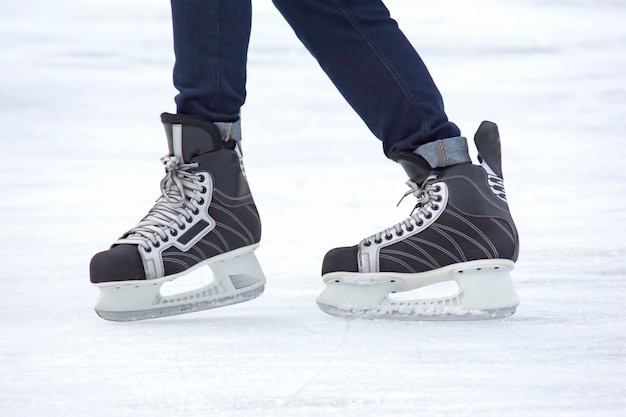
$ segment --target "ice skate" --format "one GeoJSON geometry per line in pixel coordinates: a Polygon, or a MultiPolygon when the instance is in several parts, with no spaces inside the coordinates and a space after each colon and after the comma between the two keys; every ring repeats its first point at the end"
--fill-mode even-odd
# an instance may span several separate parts
{"type": "Polygon", "coordinates": [[[258,246],[261,234],[260,219],[243,171],[238,141],[224,140],[214,124],[191,117],[164,113],[161,117],[166,131],[169,154],[162,159],[167,174],[161,182],[162,195],[146,216],[134,227],[117,240],[110,249],[94,255],[90,267],[90,280],[101,290],[95,309],[98,315],[107,320],[130,321],[167,316],[214,308],[245,301],[259,296],[264,290],[265,278],[253,252],[258,246]],[[196,269],[209,266],[212,271],[214,280],[200,288],[171,295],[162,295],[161,288],[165,282],[174,280],[196,269]]]}
{"type": "Polygon", "coordinates": [[[325,288],[317,300],[319,307],[327,313],[342,317],[356,317],[407,320],[466,320],[500,318],[513,314],[519,302],[510,274],[518,255],[519,245],[518,235],[506,201],[502,178],[499,134],[495,124],[483,121],[475,137],[481,166],[465,163],[432,170],[424,159],[414,153],[398,152],[391,157],[402,165],[410,179],[407,183],[411,189],[405,196],[412,194],[418,201],[409,218],[391,227],[364,239],[356,246],[332,249],[324,258],[322,272],[325,288]],[[455,294],[431,299],[400,299],[391,295],[416,289],[447,281],[454,281],[458,287],[455,294]]]}

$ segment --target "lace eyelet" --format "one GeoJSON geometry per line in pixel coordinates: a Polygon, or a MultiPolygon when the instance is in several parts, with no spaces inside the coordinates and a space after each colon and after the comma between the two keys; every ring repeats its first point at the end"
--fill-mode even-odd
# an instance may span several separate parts
{"type": "MultiPolygon", "coordinates": [[[[189,218],[185,220],[188,222],[186,223],[190,224],[194,221],[193,220],[192,218],[189,218]]],[[[197,214],[194,210],[193,214],[197,214]]]]}
{"type": "Polygon", "coordinates": [[[439,192],[441,191],[441,187],[440,186],[436,186],[435,188],[435,192],[439,192]]]}
{"type": "Polygon", "coordinates": [[[435,210],[433,211],[439,210],[439,206],[435,204],[433,205],[432,206],[432,210],[435,210]]]}
{"type": "Polygon", "coordinates": [[[148,253],[152,251],[153,250],[149,247],[147,248],[145,248],[144,251],[148,253]]]}
{"type": "Polygon", "coordinates": [[[419,227],[423,226],[424,222],[423,221],[419,221],[416,225],[419,227]]]}
{"type": "Polygon", "coordinates": [[[207,178],[203,175],[200,175],[199,178],[199,182],[201,182],[201,183],[205,181],[206,179],[207,178]]]}
{"type": "Polygon", "coordinates": [[[404,232],[402,231],[400,231],[395,234],[398,236],[403,236],[404,232]]]}
{"type": "Polygon", "coordinates": [[[392,235],[385,235],[385,240],[390,240],[394,237],[392,235]]]}
{"type": "Polygon", "coordinates": [[[440,196],[437,196],[435,200],[436,202],[440,202],[444,199],[440,196]]]}
{"type": "Polygon", "coordinates": [[[411,227],[407,227],[406,229],[409,233],[410,232],[414,230],[414,226],[409,226],[411,227]]]}
{"type": "Polygon", "coordinates": [[[199,205],[203,205],[205,202],[206,201],[202,198],[201,198],[198,203],[199,205]]]}
{"type": "Polygon", "coordinates": [[[207,190],[207,188],[203,186],[201,189],[201,194],[206,194],[207,190]]]}
{"type": "Polygon", "coordinates": [[[169,237],[166,236],[163,240],[163,242],[168,242],[169,241],[169,237]]]}
{"type": "MultiPolygon", "coordinates": [[[[192,212],[193,215],[198,215],[200,212],[200,210],[196,208],[196,210],[195,208],[192,212]]],[[[191,223],[191,219],[187,222],[191,223]]]]}
{"type": "Polygon", "coordinates": [[[175,230],[174,229],[171,233],[172,236],[177,236],[178,234],[179,233],[175,230]]]}
{"type": "Polygon", "coordinates": [[[432,218],[432,214],[428,213],[425,215],[426,220],[427,219],[431,219],[432,218]]]}
{"type": "Polygon", "coordinates": [[[156,248],[160,247],[160,243],[158,241],[152,245],[155,247],[156,248]]]}
{"type": "Polygon", "coordinates": [[[380,239],[376,239],[375,238],[374,243],[378,244],[382,243],[382,240],[380,239]]]}
{"type": "Polygon", "coordinates": [[[370,241],[365,241],[364,244],[364,246],[368,247],[371,246],[372,242],[370,241]]]}
{"type": "Polygon", "coordinates": [[[185,224],[181,224],[183,225],[180,225],[180,229],[183,230],[187,229],[186,228],[185,224]]]}

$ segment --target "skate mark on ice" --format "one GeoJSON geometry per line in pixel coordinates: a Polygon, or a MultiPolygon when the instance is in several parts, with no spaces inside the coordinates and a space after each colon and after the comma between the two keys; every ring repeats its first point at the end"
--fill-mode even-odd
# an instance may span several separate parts
{"type": "Polygon", "coordinates": [[[336,358],[338,353],[342,347],[346,340],[350,329],[350,322],[346,322],[345,330],[341,339],[330,356],[323,364],[315,374],[298,389],[285,401],[280,404],[284,407],[288,407],[298,395],[313,383],[326,369],[336,358]]]}
{"type": "MultiPolygon", "coordinates": [[[[185,402],[192,404],[197,402],[195,401],[188,401],[192,396],[199,400],[207,409],[210,408],[214,413],[207,414],[215,416],[223,416],[224,414],[213,402],[207,401],[205,396],[198,394],[196,390],[186,390],[185,398],[185,402]]],[[[181,347],[186,338],[184,337],[179,337],[176,348],[176,364],[181,384],[185,384],[189,379],[183,370],[181,364],[181,347]]],[[[189,329],[191,328],[191,324],[186,324],[183,333],[185,335],[190,334],[189,329]]]]}

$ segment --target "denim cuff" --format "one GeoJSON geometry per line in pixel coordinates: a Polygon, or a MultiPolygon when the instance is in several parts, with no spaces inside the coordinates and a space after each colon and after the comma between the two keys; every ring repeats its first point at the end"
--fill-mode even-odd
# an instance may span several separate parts
{"type": "Polygon", "coordinates": [[[231,139],[241,141],[242,136],[241,133],[241,120],[234,122],[214,122],[214,124],[218,129],[220,131],[222,140],[225,141],[231,139]]]}
{"type": "Polygon", "coordinates": [[[458,136],[434,141],[420,146],[413,152],[422,157],[430,164],[431,168],[439,168],[462,163],[471,163],[466,137],[458,136]]]}

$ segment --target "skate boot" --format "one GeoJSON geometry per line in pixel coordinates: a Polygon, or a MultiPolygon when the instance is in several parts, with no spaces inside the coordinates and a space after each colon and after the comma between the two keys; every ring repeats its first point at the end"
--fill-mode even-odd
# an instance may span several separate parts
{"type": "Polygon", "coordinates": [[[146,216],[134,227],[117,240],[110,249],[95,255],[90,264],[90,279],[100,290],[100,296],[95,307],[97,314],[106,320],[131,321],[187,313],[242,302],[259,296],[264,290],[265,278],[253,252],[258,246],[261,234],[260,219],[243,170],[238,142],[234,140],[222,140],[220,132],[214,124],[191,117],[164,113],[161,117],[166,131],[169,154],[162,158],[167,173],[161,182],[162,195],[146,216]],[[213,270],[213,281],[201,288],[167,296],[161,294],[161,287],[165,282],[174,280],[196,269],[207,265],[213,270]]]}
{"type": "Polygon", "coordinates": [[[411,189],[404,196],[412,194],[418,201],[408,218],[389,228],[364,239],[356,246],[332,249],[324,258],[322,272],[325,288],[316,301],[323,312],[342,317],[386,318],[404,320],[446,320],[499,318],[513,314],[519,302],[510,274],[518,255],[519,241],[517,232],[507,204],[502,178],[499,134],[495,124],[483,121],[475,137],[481,166],[465,163],[434,169],[422,158],[414,153],[398,152],[391,157],[402,165],[410,179],[407,183],[411,189]],[[455,281],[458,287],[456,293],[444,297],[428,299],[404,299],[389,294],[405,292],[445,281],[455,281]]]}

